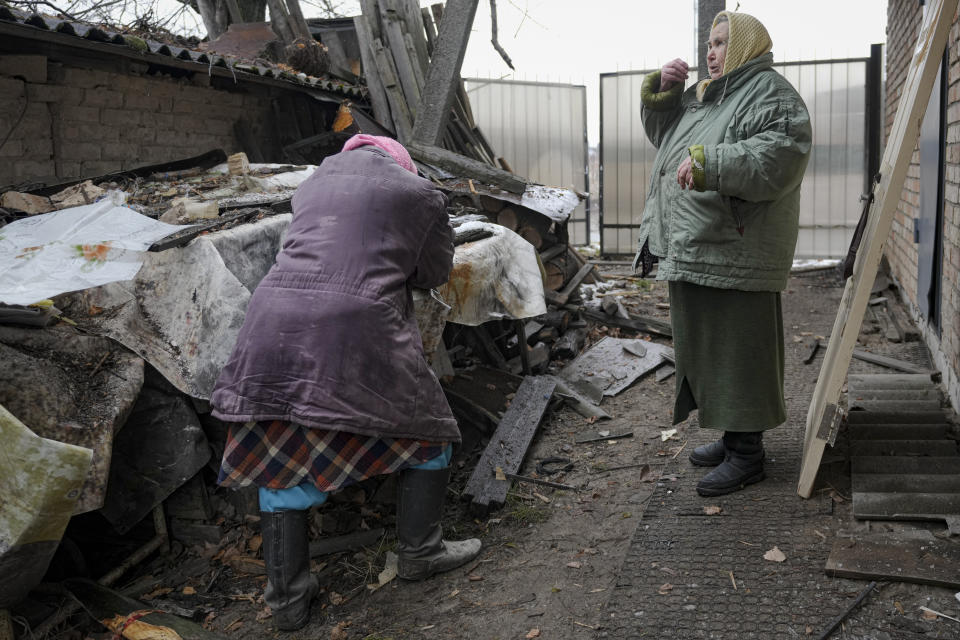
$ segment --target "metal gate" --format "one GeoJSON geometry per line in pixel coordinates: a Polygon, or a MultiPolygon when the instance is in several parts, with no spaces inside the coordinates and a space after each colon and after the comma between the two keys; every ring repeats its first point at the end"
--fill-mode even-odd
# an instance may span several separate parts
{"type": "MultiPolygon", "coordinates": [[[[531,180],[550,186],[572,188],[584,193],[589,192],[586,114],[586,87],[580,85],[474,78],[467,78],[465,82],[475,120],[495,151],[503,157],[514,172],[531,180]]],[[[581,203],[574,211],[568,226],[570,243],[580,245],[589,244],[590,209],[588,200],[581,203]]]]}
{"type": "MultiPolygon", "coordinates": [[[[839,258],[845,255],[861,210],[859,196],[863,192],[866,166],[866,95],[869,58],[774,63],[774,68],[788,79],[801,95],[809,111],[813,128],[813,148],[801,189],[800,231],[795,254],[795,258],[839,258]]],[[[641,120],[640,86],[649,70],[600,74],[600,234],[601,252],[610,255],[635,253],[638,230],[656,150],[646,137],[641,120]]],[[[696,71],[691,71],[691,81],[696,82],[696,71]]]]}

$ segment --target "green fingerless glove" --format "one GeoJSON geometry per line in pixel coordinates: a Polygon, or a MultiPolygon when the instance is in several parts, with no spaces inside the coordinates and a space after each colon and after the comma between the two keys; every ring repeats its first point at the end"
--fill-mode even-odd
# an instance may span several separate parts
{"type": "Polygon", "coordinates": [[[682,83],[677,83],[667,91],[659,92],[660,84],[661,72],[657,71],[646,75],[641,86],[641,99],[644,106],[653,111],[669,111],[675,109],[679,104],[684,88],[682,83]]]}
{"type": "Polygon", "coordinates": [[[701,192],[706,190],[705,160],[704,145],[695,145],[688,148],[691,159],[691,167],[694,185],[694,190],[701,192]]]}

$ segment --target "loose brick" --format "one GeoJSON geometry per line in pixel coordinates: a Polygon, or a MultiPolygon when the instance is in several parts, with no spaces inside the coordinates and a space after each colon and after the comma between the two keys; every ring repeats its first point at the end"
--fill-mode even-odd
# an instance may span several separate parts
{"type": "MultiPolygon", "coordinates": [[[[19,157],[23,155],[22,141],[15,139],[8,139],[0,149],[0,157],[19,157]]],[[[5,184],[1,179],[0,184],[5,184]]],[[[8,163],[0,163],[1,164],[10,164],[8,163]]]]}
{"type": "Polygon", "coordinates": [[[129,110],[146,111],[151,112],[159,110],[159,103],[156,97],[144,93],[127,93],[124,97],[124,107],[129,110]]]}
{"type": "Polygon", "coordinates": [[[83,88],[108,87],[111,85],[111,75],[117,75],[101,71],[71,67],[64,67],[64,82],[70,85],[83,88]]]}
{"type": "Polygon", "coordinates": [[[0,76],[0,98],[7,100],[20,99],[25,95],[25,82],[20,79],[0,76]]]}
{"type": "Polygon", "coordinates": [[[0,76],[12,76],[21,77],[32,83],[46,83],[48,78],[47,65],[47,57],[38,55],[14,55],[4,54],[0,59],[0,76]]]}
{"type": "Polygon", "coordinates": [[[81,175],[84,177],[95,177],[120,170],[122,167],[121,163],[117,161],[108,161],[94,160],[92,161],[85,161],[81,163],[81,175]]]}
{"type": "Polygon", "coordinates": [[[13,173],[16,180],[38,180],[40,181],[56,177],[56,170],[55,163],[51,160],[23,160],[18,162],[12,163],[14,169],[13,173]]]}
{"type": "Polygon", "coordinates": [[[26,87],[28,97],[31,102],[55,102],[63,104],[76,105],[81,103],[83,96],[83,90],[78,88],[67,86],[27,83],[26,87]]]}
{"type": "Polygon", "coordinates": [[[34,137],[29,139],[22,141],[24,155],[38,159],[43,158],[53,158],[53,142],[51,138],[47,137],[34,137]]]}

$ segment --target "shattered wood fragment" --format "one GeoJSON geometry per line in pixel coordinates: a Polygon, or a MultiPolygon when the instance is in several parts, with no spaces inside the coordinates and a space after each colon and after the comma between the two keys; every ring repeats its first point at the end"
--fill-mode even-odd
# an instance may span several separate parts
{"type": "Polygon", "coordinates": [[[892,369],[914,374],[929,374],[929,370],[905,361],[865,351],[865,350],[855,348],[853,352],[853,357],[860,360],[892,369]]]}
{"type": "Polygon", "coordinates": [[[547,377],[528,377],[523,380],[515,396],[484,451],[464,489],[464,495],[472,499],[471,510],[484,516],[490,509],[503,507],[510,482],[496,481],[493,471],[498,467],[506,473],[517,473],[552,397],[556,382],[547,377]]]}

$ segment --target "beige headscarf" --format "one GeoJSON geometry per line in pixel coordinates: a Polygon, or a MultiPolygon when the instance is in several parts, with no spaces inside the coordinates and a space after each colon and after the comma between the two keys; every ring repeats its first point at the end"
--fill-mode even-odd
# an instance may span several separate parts
{"type": "MultiPolygon", "coordinates": [[[[760,21],[748,14],[729,11],[723,11],[718,13],[713,22],[712,27],[716,27],[724,16],[729,24],[729,31],[726,54],[722,74],[726,75],[747,62],[772,50],[772,41],[766,29],[760,21]]],[[[713,79],[708,78],[699,82],[697,86],[697,98],[702,101],[704,93],[713,79]]]]}

